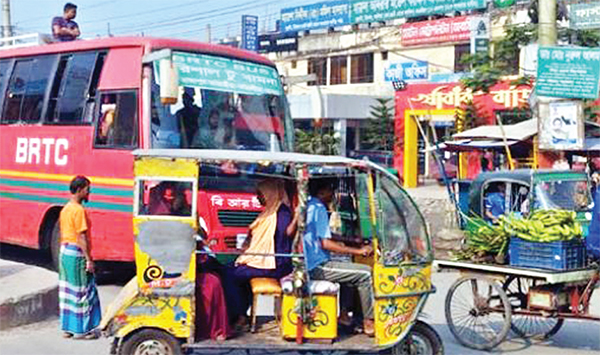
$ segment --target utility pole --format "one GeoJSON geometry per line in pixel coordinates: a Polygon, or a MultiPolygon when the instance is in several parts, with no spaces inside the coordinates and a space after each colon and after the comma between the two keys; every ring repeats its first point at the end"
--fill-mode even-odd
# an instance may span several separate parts
{"type": "Polygon", "coordinates": [[[210,23],[206,25],[206,41],[207,43],[211,43],[211,27],[210,23]]]}
{"type": "MultiPolygon", "coordinates": [[[[555,46],[557,43],[557,32],[556,23],[557,19],[556,8],[556,0],[538,0],[538,42],[539,46],[555,46]]],[[[544,126],[541,121],[542,117],[548,117],[550,114],[550,104],[554,99],[547,97],[539,97],[538,108],[538,134],[537,145],[540,141],[539,136],[544,126]]],[[[547,156],[544,152],[537,148],[538,155],[537,160],[539,166],[536,168],[546,168],[552,166],[552,158],[547,156]]]]}
{"type": "Polygon", "coordinates": [[[2,0],[2,19],[3,23],[2,30],[2,35],[5,39],[12,36],[12,29],[10,17],[10,0],[2,0]]]}

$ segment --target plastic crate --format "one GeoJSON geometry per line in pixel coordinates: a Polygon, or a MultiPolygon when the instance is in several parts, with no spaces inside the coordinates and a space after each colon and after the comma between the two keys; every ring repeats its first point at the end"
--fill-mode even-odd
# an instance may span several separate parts
{"type": "Polygon", "coordinates": [[[582,240],[578,239],[574,239],[567,241],[561,241],[546,243],[528,241],[515,237],[511,237],[509,247],[509,262],[511,266],[559,270],[564,270],[575,269],[583,267],[585,262],[585,246],[582,240]]]}

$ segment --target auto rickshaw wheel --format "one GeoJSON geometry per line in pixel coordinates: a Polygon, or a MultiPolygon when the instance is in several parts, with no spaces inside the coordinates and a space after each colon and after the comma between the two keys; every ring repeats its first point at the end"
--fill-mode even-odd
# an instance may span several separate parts
{"type": "Polygon", "coordinates": [[[409,333],[401,343],[391,349],[391,355],[443,355],[444,353],[443,343],[439,335],[431,326],[424,322],[417,320],[409,333]]]}
{"type": "MultiPolygon", "coordinates": [[[[560,318],[531,315],[518,315],[513,313],[511,319],[511,329],[518,335],[523,338],[536,337],[540,337],[546,339],[552,336],[558,332],[564,323],[564,319],[560,318]]],[[[523,278],[510,275],[504,283],[503,287],[511,304],[512,309],[517,309],[528,310],[528,295],[530,288],[536,286],[536,280],[528,278],[523,278]]]]}
{"type": "Polygon", "coordinates": [[[168,333],[164,331],[156,329],[143,329],[124,339],[119,348],[118,355],[183,355],[181,345],[177,339],[168,333]]]}
{"type": "Polygon", "coordinates": [[[451,332],[462,345],[475,349],[486,350],[492,349],[505,339],[510,329],[512,312],[511,305],[505,292],[496,280],[481,276],[466,276],[457,280],[448,291],[445,302],[445,316],[451,332]]]}

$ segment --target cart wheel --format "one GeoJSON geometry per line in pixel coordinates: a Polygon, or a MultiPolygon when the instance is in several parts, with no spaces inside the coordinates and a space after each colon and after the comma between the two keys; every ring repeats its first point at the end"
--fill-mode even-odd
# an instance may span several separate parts
{"type": "MultiPolygon", "coordinates": [[[[540,336],[544,339],[548,338],[557,333],[563,324],[564,319],[538,316],[532,315],[526,315],[512,314],[511,323],[511,328],[515,333],[524,338],[540,336]]],[[[536,285],[537,280],[526,278],[522,278],[514,276],[509,276],[506,280],[503,286],[513,310],[516,309],[526,310],[528,307],[527,302],[529,289],[536,285]]]]}
{"type": "Polygon", "coordinates": [[[436,331],[431,326],[424,322],[417,320],[406,338],[402,342],[391,349],[391,352],[387,352],[387,354],[396,355],[444,355],[444,350],[442,340],[436,331]]]}
{"type": "Polygon", "coordinates": [[[510,328],[511,314],[511,307],[505,292],[496,281],[481,276],[466,276],[457,280],[448,291],[445,302],[445,312],[447,323],[452,333],[462,345],[475,349],[483,349],[487,350],[493,348],[505,339],[510,328]]]}
{"type": "Polygon", "coordinates": [[[118,355],[182,355],[181,345],[176,338],[164,331],[156,329],[144,329],[123,340],[123,343],[120,345],[118,355]]]}

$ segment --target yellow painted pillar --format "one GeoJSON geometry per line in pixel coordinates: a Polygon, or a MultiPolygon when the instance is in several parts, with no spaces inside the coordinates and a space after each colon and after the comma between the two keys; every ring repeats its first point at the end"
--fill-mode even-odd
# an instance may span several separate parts
{"type": "Polygon", "coordinates": [[[408,188],[417,187],[418,167],[418,128],[414,117],[408,109],[405,113],[404,122],[404,144],[403,167],[404,188],[408,188]]]}
{"type": "Polygon", "coordinates": [[[458,153],[458,178],[461,179],[466,179],[467,177],[468,169],[467,167],[468,165],[466,153],[460,152],[462,153],[458,153]]]}

